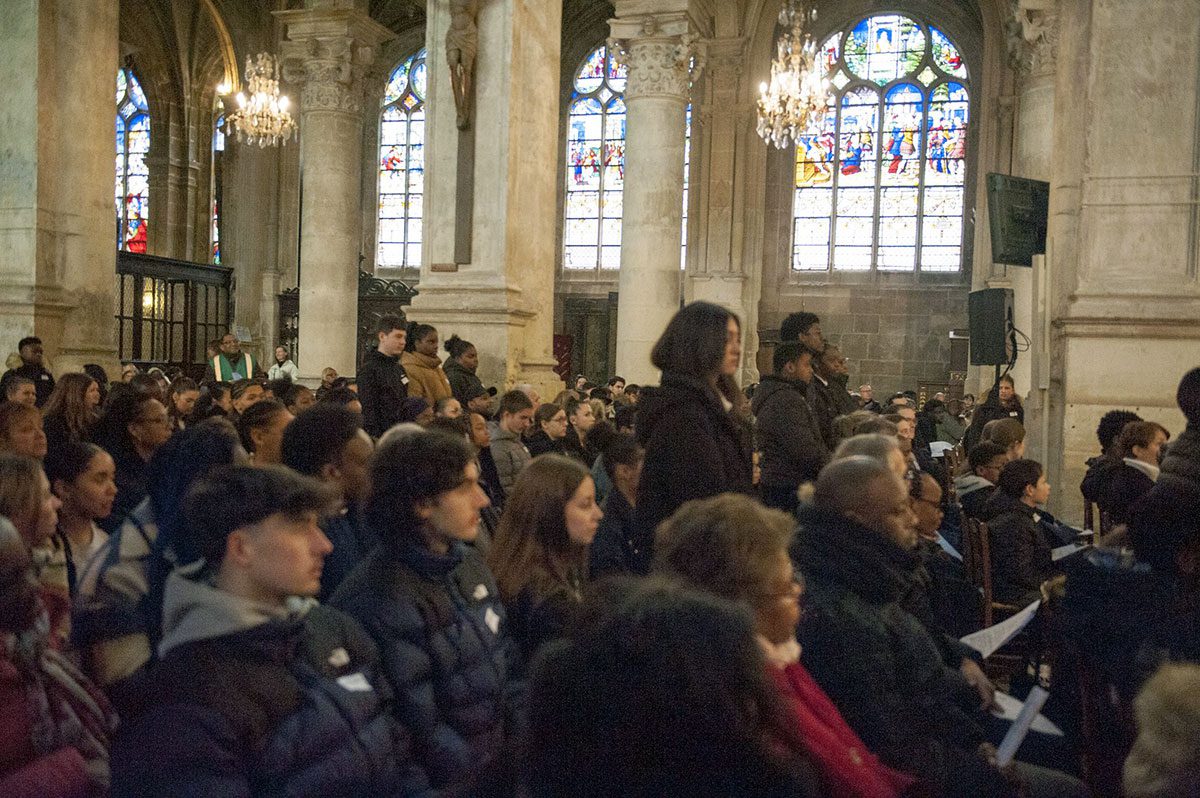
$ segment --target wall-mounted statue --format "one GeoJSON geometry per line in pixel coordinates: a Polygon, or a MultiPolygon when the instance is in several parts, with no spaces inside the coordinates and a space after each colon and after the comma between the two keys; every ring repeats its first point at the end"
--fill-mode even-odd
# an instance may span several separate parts
{"type": "Polygon", "coordinates": [[[473,73],[478,47],[478,31],[476,20],[479,0],[450,0],[451,21],[446,36],[446,51],[457,113],[457,128],[464,131],[470,127],[473,109],[474,91],[473,73]]]}

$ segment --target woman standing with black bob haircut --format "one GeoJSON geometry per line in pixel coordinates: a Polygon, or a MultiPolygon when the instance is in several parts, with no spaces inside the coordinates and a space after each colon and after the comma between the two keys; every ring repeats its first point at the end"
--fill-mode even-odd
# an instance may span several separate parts
{"type": "Polygon", "coordinates": [[[661,386],[643,388],[639,402],[637,439],[646,451],[632,529],[639,542],[637,561],[629,563],[636,573],[647,574],[653,557],[654,529],[685,502],[726,492],[753,492],[749,428],[736,414],[741,400],[734,376],[741,360],[741,332],[739,318],[719,305],[697,301],[677,312],[652,350],[651,362],[663,372],[661,386]]]}

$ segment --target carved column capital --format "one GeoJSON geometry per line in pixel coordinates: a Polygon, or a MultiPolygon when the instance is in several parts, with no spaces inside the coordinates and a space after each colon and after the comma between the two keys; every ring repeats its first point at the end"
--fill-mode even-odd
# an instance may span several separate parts
{"type": "Polygon", "coordinates": [[[1059,0],[1012,0],[1009,27],[1009,52],[1011,64],[1022,78],[1040,77],[1055,72],[1061,27],[1059,20],[1059,0]]]}
{"type": "Polygon", "coordinates": [[[610,21],[613,34],[608,43],[611,53],[628,68],[628,79],[624,93],[627,100],[650,96],[680,97],[686,100],[690,95],[690,86],[703,70],[706,59],[706,49],[703,42],[697,38],[686,21],[670,16],[643,15],[638,17],[610,21]]]}
{"type": "Polygon", "coordinates": [[[394,35],[389,30],[377,24],[360,11],[340,10],[303,10],[275,12],[285,28],[285,36],[281,46],[281,65],[284,80],[301,87],[301,113],[312,110],[341,112],[353,114],[361,113],[363,107],[364,85],[363,78],[374,59],[378,45],[394,35]]]}

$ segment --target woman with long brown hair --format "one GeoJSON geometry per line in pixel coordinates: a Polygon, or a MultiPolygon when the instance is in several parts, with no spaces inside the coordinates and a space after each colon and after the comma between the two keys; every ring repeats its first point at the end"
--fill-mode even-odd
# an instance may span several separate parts
{"type": "Polygon", "coordinates": [[[100,404],[100,388],[96,381],[86,373],[67,373],[60,378],[43,409],[43,427],[46,434],[49,449],[54,450],[70,442],[88,442],[98,418],[98,408],[100,404]]]}
{"type": "Polygon", "coordinates": [[[509,497],[488,559],[509,617],[511,634],[520,646],[526,662],[543,643],[560,635],[575,607],[582,601],[589,549],[603,514],[595,501],[595,486],[589,473],[579,462],[564,456],[551,454],[535,458],[519,477],[509,497]]]}

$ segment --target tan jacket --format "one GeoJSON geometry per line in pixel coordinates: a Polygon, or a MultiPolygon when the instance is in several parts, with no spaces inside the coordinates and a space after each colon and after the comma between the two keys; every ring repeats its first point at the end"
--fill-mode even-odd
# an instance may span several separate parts
{"type": "Polygon", "coordinates": [[[417,352],[403,352],[400,362],[409,377],[408,393],[409,397],[423,397],[432,405],[441,399],[452,397],[452,389],[437,357],[425,355],[417,352]]]}

